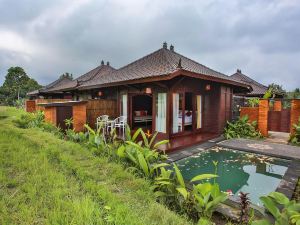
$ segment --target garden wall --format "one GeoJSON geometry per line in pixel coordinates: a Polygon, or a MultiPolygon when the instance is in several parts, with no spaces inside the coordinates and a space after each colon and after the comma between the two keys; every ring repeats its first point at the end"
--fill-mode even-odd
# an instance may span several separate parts
{"type": "Polygon", "coordinates": [[[253,122],[254,121],[258,121],[258,107],[241,107],[240,116],[241,117],[245,116],[246,114],[249,118],[249,121],[253,122]]]}

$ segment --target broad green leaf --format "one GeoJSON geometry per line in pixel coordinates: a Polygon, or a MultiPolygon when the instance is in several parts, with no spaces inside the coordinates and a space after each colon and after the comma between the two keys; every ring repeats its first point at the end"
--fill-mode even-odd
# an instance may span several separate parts
{"type": "Polygon", "coordinates": [[[139,149],[143,148],[139,145],[131,141],[126,141],[126,143],[138,149],[139,149]]]}
{"type": "Polygon", "coordinates": [[[152,137],[149,143],[150,148],[151,147],[155,140],[157,135],[158,135],[158,132],[155,132],[152,137]]]}
{"type": "Polygon", "coordinates": [[[142,129],[140,128],[137,130],[136,130],[132,137],[132,141],[134,142],[136,140],[142,129]]]}
{"type": "Polygon", "coordinates": [[[202,183],[204,184],[199,184],[195,186],[195,189],[203,196],[208,195],[206,194],[212,191],[212,185],[209,183],[202,183]]]}
{"type": "Polygon", "coordinates": [[[141,130],[141,134],[144,142],[144,145],[148,148],[149,148],[149,144],[148,139],[145,134],[143,130],[141,130]]]}
{"type": "Polygon", "coordinates": [[[154,148],[155,150],[158,146],[163,145],[169,143],[169,140],[163,140],[158,142],[154,145],[153,149],[154,148]]]}
{"type": "Polygon", "coordinates": [[[273,198],[276,202],[283,205],[287,205],[289,203],[289,199],[283,194],[278,192],[272,192],[268,194],[268,196],[273,198]]]}
{"type": "Polygon", "coordinates": [[[122,158],[126,157],[125,156],[125,151],[126,149],[124,145],[121,145],[118,149],[117,151],[117,155],[122,158]]]}
{"type": "Polygon", "coordinates": [[[165,193],[161,191],[158,191],[154,192],[155,197],[157,198],[166,196],[166,193],[165,193]]]}
{"type": "Polygon", "coordinates": [[[198,175],[192,178],[191,181],[191,182],[200,181],[206,179],[210,179],[218,177],[218,175],[212,174],[200,174],[202,175],[198,175]]]}
{"type": "Polygon", "coordinates": [[[263,196],[261,197],[260,198],[260,199],[263,203],[265,207],[276,219],[280,217],[280,212],[278,208],[277,208],[275,203],[274,202],[270,197],[263,196]]]}
{"type": "Polygon", "coordinates": [[[144,157],[141,153],[138,153],[138,159],[140,168],[141,168],[146,176],[149,176],[149,168],[147,163],[144,157]]]}
{"type": "Polygon", "coordinates": [[[138,165],[138,162],[136,158],[128,151],[126,151],[127,155],[128,158],[136,165],[138,165]]]}
{"type": "Polygon", "coordinates": [[[188,198],[189,193],[186,188],[179,187],[175,189],[183,196],[185,200],[188,198]]]}
{"type": "Polygon", "coordinates": [[[175,163],[173,165],[177,179],[177,180],[181,186],[182,187],[186,188],[185,187],[185,183],[182,175],[181,172],[175,163]]]}

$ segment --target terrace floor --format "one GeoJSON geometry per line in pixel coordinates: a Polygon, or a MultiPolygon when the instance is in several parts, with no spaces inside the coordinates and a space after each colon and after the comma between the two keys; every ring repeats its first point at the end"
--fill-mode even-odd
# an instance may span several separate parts
{"type": "Polygon", "coordinates": [[[172,152],[178,150],[183,149],[199,144],[203,143],[207,141],[218,137],[220,135],[213,133],[201,133],[197,134],[193,134],[184,136],[180,136],[176,137],[170,139],[168,144],[160,146],[159,149],[160,150],[167,152],[172,152]]]}

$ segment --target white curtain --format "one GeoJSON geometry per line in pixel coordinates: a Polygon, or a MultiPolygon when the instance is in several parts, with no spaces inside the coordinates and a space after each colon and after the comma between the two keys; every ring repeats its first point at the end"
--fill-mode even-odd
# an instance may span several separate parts
{"type": "Polygon", "coordinates": [[[197,105],[197,129],[202,128],[202,97],[201,95],[197,95],[196,97],[197,105]]]}
{"type": "Polygon", "coordinates": [[[173,133],[178,133],[179,131],[179,118],[178,120],[179,116],[179,94],[177,93],[173,93],[173,127],[172,129],[173,133]]]}
{"type": "Polygon", "coordinates": [[[156,102],[157,100],[156,109],[157,107],[156,116],[156,131],[164,133],[166,133],[166,104],[167,94],[165,93],[159,93],[158,92],[156,102]]]}
{"type": "Polygon", "coordinates": [[[123,94],[122,97],[122,116],[126,116],[127,118],[127,94],[123,94]]]}

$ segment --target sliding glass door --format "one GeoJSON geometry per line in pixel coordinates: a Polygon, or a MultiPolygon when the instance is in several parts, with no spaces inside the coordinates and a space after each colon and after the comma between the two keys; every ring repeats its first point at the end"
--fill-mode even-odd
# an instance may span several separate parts
{"type": "Polygon", "coordinates": [[[184,92],[180,93],[173,93],[172,96],[172,134],[179,134],[185,132],[194,132],[202,128],[202,96],[191,92],[184,92]]]}
{"type": "Polygon", "coordinates": [[[183,110],[183,93],[173,93],[172,97],[173,109],[173,118],[172,133],[175,134],[183,131],[183,110]]]}
{"type": "Polygon", "coordinates": [[[167,108],[167,93],[157,93],[156,96],[155,100],[156,106],[156,112],[155,123],[155,127],[157,132],[166,133],[166,126],[167,108]]]}

